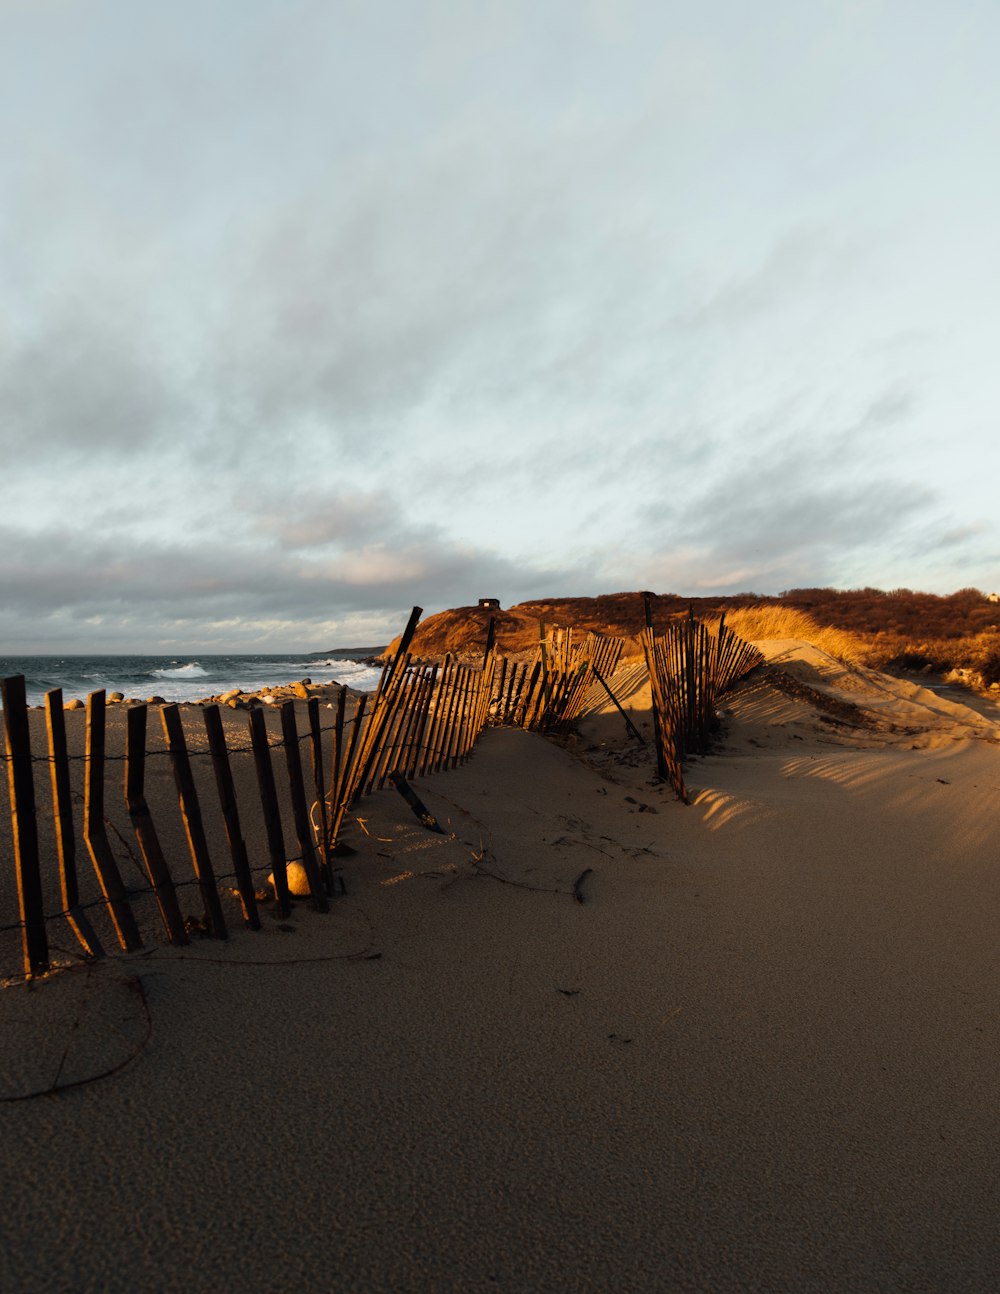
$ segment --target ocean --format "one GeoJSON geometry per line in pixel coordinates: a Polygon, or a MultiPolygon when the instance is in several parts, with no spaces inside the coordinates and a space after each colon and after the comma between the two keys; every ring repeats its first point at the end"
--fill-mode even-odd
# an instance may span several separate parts
{"type": "Polygon", "coordinates": [[[339,649],[320,656],[284,654],[228,655],[193,653],[189,655],[126,655],[0,656],[0,678],[25,675],[28,704],[42,705],[46,691],[62,687],[64,700],[85,699],[89,693],[103,689],[109,694],[118,690],[127,698],[145,699],[155,695],[172,702],[194,701],[236,688],[248,692],[308,678],[315,684],[338,682],[360,691],[374,690],[382,670],[364,660],[383,648],[339,649]]]}

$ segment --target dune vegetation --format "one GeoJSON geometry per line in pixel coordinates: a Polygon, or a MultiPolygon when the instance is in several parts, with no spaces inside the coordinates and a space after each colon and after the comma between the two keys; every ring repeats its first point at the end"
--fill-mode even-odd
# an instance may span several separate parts
{"type": "MultiPolygon", "coordinates": [[[[848,630],[823,625],[807,612],[799,608],[778,603],[762,603],[727,611],[724,622],[739,636],[750,641],[777,639],[792,639],[810,642],[838,659],[853,664],[863,664],[867,662],[869,647],[862,635],[848,630]]],[[[707,621],[713,630],[719,622],[714,618],[707,621]]]]}
{"type": "MultiPolygon", "coordinates": [[[[1000,681],[1000,606],[978,589],[962,589],[948,596],[901,590],[808,588],[788,590],[776,597],[746,592],[724,596],[684,598],[676,594],[657,594],[654,601],[654,625],[660,635],[671,621],[690,614],[713,625],[723,614],[733,630],[746,639],[793,638],[808,640],[841,660],[882,670],[964,672],[967,682],[984,688],[1000,681]]],[[[489,619],[495,616],[498,644],[504,653],[530,653],[538,643],[538,624],[625,637],[628,654],[638,654],[643,617],[641,594],[636,591],[592,597],[568,597],[530,601],[501,611],[480,607],[461,607],[430,616],[418,626],[413,650],[428,657],[452,654],[471,657],[482,651],[489,619]]]]}
{"type": "MultiPolygon", "coordinates": [[[[857,654],[850,658],[877,669],[937,672],[965,671],[971,684],[987,687],[1000,681],[1000,605],[975,588],[966,588],[949,595],[926,594],[903,588],[885,592],[869,588],[858,590],[800,589],[785,592],[779,600],[782,609],[803,611],[819,625],[841,631],[857,640],[857,654]]],[[[835,656],[844,654],[827,647],[835,656]]]]}

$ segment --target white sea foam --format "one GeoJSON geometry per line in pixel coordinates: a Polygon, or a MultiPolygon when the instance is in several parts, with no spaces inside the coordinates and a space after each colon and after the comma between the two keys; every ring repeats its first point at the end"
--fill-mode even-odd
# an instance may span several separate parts
{"type": "Polygon", "coordinates": [[[194,662],[175,668],[167,668],[155,669],[151,672],[153,677],[182,679],[208,677],[208,673],[198,662],[194,662]]]}

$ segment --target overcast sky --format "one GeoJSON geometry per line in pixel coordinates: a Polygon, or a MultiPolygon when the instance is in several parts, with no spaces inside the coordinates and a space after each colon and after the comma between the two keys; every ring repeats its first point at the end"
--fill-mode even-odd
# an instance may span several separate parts
{"type": "Polygon", "coordinates": [[[646,588],[688,594],[826,585],[951,590],[1000,585],[997,491],[1000,480],[1000,6],[993,0],[686,0],[170,0],[0,0],[0,652],[297,650],[384,641],[410,609],[646,588]]]}

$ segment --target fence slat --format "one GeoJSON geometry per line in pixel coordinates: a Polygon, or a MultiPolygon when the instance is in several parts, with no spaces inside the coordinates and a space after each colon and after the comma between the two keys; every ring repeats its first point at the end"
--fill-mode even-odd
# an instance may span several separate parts
{"type": "Polygon", "coordinates": [[[249,712],[248,724],[271,864],[277,906],[280,916],[287,917],[291,910],[291,896],[288,886],[285,847],[267,731],[263,710],[253,709],[249,712]]]}
{"type": "Polygon", "coordinates": [[[9,794],[22,939],[23,966],[28,978],[48,971],[49,959],[39,858],[37,816],[35,800],[25,682],[24,676],[13,676],[2,681],[3,710],[9,794]]]}
{"type": "Polygon", "coordinates": [[[313,844],[302,771],[294,702],[289,699],[280,706],[280,713],[294,826],[312,898],[312,904],[319,912],[329,912],[329,907],[313,844]]]}
{"type": "Polygon", "coordinates": [[[87,955],[96,958],[104,957],[104,949],[89,919],[80,906],[76,860],[76,840],[72,808],[72,797],[62,689],[53,689],[45,695],[46,724],[50,761],[50,776],[61,893],[64,911],[71,929],[87,955]]]}
{"type": "Polygon", "coordinates": [[[450,682],[454,667],[450,655],[446,655],[437,681],[432,704],[432,715],[428,724],[424,750],[420,766],[420,776],[436,771],[437,754],[450,682]]]}
{"type": "Polygon", "coordinates": [[[125,951],[135,951],[143,946],[136,921],[106,834],[104,806],[105,750],[105,692],[101,690],[88,696],[86,718],[86,755],[84,829],[85,842],[106,901],[119,942],[125,951]]]}
{"type": "Polygon", "coordinates": [[[221,714],[217,704],[204,707],[203,715],[219,801],[245,922],[250,929],[260,930],[260,919],[257,907],[254,884],[241,825],[237,800],[221,714]]]}
{"type": "Polygon", "coordinates": [[[416,776],[424,755],[430,726],[439,665],[435,663],[430,666],[426,678],[426,684],[421,705],[421,710],[405,772],[406,777],[416,776]]]}
{"type": "Polygon", "coordinates": [[[125,779],[125,802],[169,940],[175,946],[189,943],[174,885],[144,793],[147,716],[146,704],[130,708],[127,717],[125,779]]]}
{"type": "Polygon", "coordinates": [[[441,725],[435,737],[435,749],[432,767],[432,771],[440,771],[446,767],[450,744],[455,711],[458,699],[458,684],[461,667],[458,662],[452,662],[452,667],[449,675],[446,695],[443,699],[443,707],[441,725]]]}
{"type": "Polygon", "coordinates": [[[648,744],[630,717],[625,711],[607,682],[595,667],[592,673],[607,694],[624,720],[629,733],[644,745],[648,744]]]}
{"type": "Polygon", "coordinates": [[[307,700],[307,711],[310,735],[311,763],[317,820],[314,830],[320,857],[320,869],[326,893],[333,895],[333,879],[328,854],[328,827],[322,751],[322,738],[319,702],[315,696],[307,700]]]}
{"type": "Polygon", "coordinates": [[[334,845],[332,819],[336,812],[339,801],[339,793],[341,774],[341,766],[345,755],[344,744],[344,731],[347,695],[347,687],[342,685],[338,695],[331,749],[331,772],[328,799],[330,822],[327,828],[326,841],[326,852],[328,857],[334,845]]]}
{"type": "Polygon", "coordinates": [[[174,704],[162,707],[161,718],[173,768],[178,793],[181,815],[204,908],[205,921],[213,936],[220,939],[227,939],[227,930],[209,853],[199,801],[189,758],[185,736],[178,706],[174,704]]]}
{"type": "Polygon", "coordinates": [[[395,696],[391,712],[385,722],[371,755],[367,780],[359,789],[359,793],[369,794],[375,789],[383,785],[386,772],[399,751],[403,733],[411,714],[410,705],[416,680],[415,675],[408,670],[395,696]]]}
{"type": "Polygon", "coordinates": [[[364,693],[359,696],[353,717],[353,730],[342,766],[337,795],[329,831],[329,849],[332,853],[337,847],[344,818],[349,807],[353,789],[355,771],[368,698],[368,694],[364,693]]]}
{"type": "MultiPolygon", "coordinates": [[[[654,657],[647,650],[647,663],[654,692],[652,713],[658,773],[662,779],[669,780],[670,776],[664,745],[664,736],[662,730],[663,717],[660,712],[662,706],[656,704],[655,685],[652,683],[654,672],[659,676],[659,672],[655,668],[654,657]]],[[[650,644],[654,644],[652,601],[652,592],[644,591],[641,595],[643,599],[644,619],[646,634],[643,638],[644,649],[648,638],[650,644]]]]}
{"type": "MultiPolygon", "coordinates": [[[[404,648],[412,634],[409,627],[394,660],[381,695],[376,696],[357,762],[352,770],[349,802],[354,803],[361,795],[372,774],[397,717],[401,697],[406,687],[410,662],[410,653],[403,654],[404,648]]],[[[411,626],[415,627],[415,621],[411,615],[411,626]]],[[[414,608],[414,614],[419,613],[419,608],[414,608]]]]}
{"type": "Polygon", "coordinates": [[[461,666],[458,678],[458,694],[446,767],[454,768],[458,767],[463,747],[469,708],[471,685],[471,672],[467,666],[461,666]]]}

